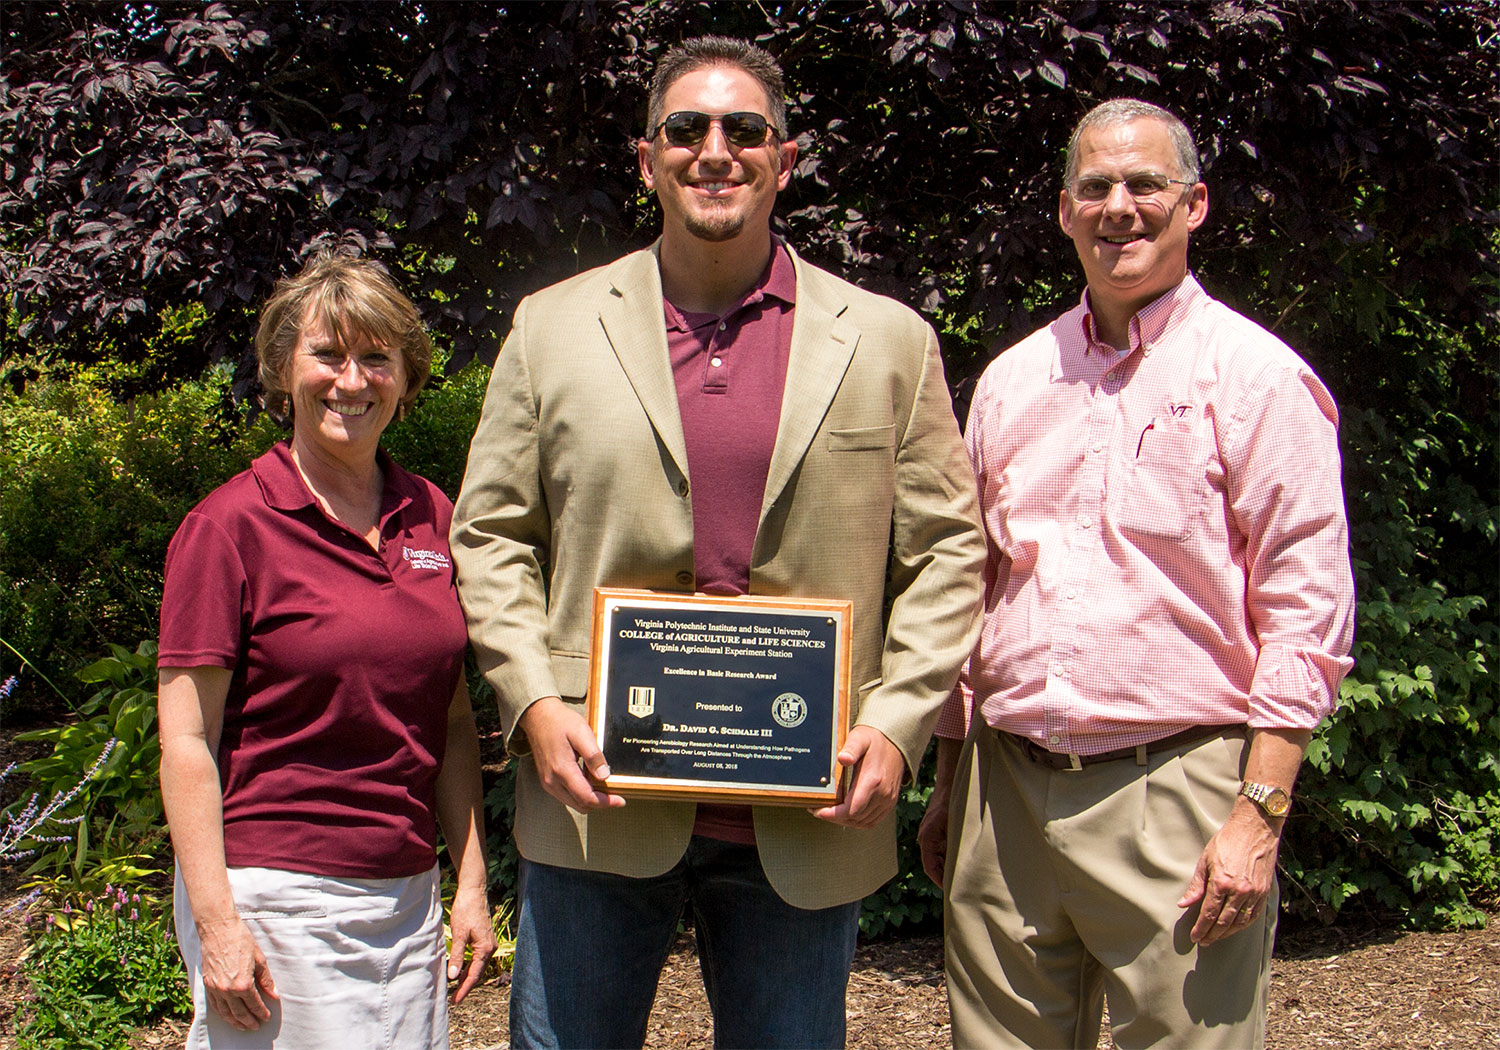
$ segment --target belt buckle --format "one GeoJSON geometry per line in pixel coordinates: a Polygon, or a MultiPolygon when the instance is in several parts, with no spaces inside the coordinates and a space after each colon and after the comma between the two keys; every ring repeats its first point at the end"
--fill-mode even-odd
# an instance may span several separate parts
{"type": "Polygon", "coordinates": [[[1084,768],[1079,755],[1072,753],[1066,753],[1065,756],[1067,758],[1069,765],[1061,770],[1063,772],[1080,772],[1084,768]]]}

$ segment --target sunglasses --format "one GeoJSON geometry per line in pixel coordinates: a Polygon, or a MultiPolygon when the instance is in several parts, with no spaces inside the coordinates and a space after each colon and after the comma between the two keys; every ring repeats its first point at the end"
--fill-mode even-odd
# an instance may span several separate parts
{"type": "Polygon", "coordinates": [[[736,148],[752,148],[764,145],[769,135],[780,137],[778,132],[770,126],[766,118],[754,112],[732,112],[717,116],[695,111],[679,111],[670,114],[653,130],[650,138],[654,139],[657,133],[664,131],[668,144],[678,147],[693,147],[703,143],[715,121],[719,124],[726,140],[736,148]]]}

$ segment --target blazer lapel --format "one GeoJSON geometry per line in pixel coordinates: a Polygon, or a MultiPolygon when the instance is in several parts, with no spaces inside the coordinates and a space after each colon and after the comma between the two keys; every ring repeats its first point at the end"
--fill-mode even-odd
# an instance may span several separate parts
{"type": "Polygon", "coordinates": [[[860,336],[860,331],[842,316],[849,306],[835,283],[817,280],[819,273],[808,267],[792,252],[797,274],[797,301],[782,408],[759,521],[762,526],[769,511],[803,459],[828,410],[848,368],[860,336]]]}
{"type": "Polygon", "coordinates": [[[606,335],[651,424],[684,477],[688,474],[686,447],[666,337],[656,244],[649,250],[636,252],[621,259],[613,270],[611,295],[600,308],[600,319],[606,335]]]}

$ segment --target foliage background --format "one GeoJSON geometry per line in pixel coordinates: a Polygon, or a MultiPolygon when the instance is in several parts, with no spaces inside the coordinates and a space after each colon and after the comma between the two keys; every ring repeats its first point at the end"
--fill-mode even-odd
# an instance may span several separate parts
{"type": "MultiPolygon", "coordinates": [[[[1481,0],[1427,4],[1355,2],[697,3],[667,3],[0,5],[0,276],[7,298],[0,347],[0,637],[56,681],[113,643],[151,637],[164,545],[185,509],[273,438],[246,408],[252,306],[314,245],[352,243],[398,269],[446,350],[449,376],[389,438],[397,458],[455,491],[485,372],[520,296],[650,241],[657,221],[632,164],[651,63],[676,38],[710,30],[757,37],[784,61],[802,156],[780,213],[787,234],[810,259],[919,307],[939,330],[958,402],[991,355],[1076,301],[1081,278],[1055,220],[1062,145],[1075,118],[1102,98],[1136,94],[1182,113],[1202,147],[1213,210],[1193,245],[1193,268],[1210,292],[1277,331],[1315,366],[1343,407],[1342,445],[1360,604],[1355,670],[1314,746],[1282,857],[1288,908],[1326,918],[1349,906],[1396,908],[1413,921],[1475,922],[1500,887],[1492,830],[1500,817],[1500,715],[1494,678],[1497,515],[1496,205],[1496,10],[1481,0]]],[[[869,929],[931,919],[936,897],[909,863],[866,914],[869,929]]],[[[28,673],[12,718],[48,705],[28,673]]],[[[909,821],[925,797],[924,777],[902,805],[909,821]]],[[[17,670],[19,657],[0,647],[0,675],[17,670]]]]}

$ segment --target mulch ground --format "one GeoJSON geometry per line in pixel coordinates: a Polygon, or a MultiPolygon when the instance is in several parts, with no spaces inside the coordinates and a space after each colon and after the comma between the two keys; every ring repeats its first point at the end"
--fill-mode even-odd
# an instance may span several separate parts
{"type": "MultiPolygon", "coordinates": [[[[1494,921],[1481,931],[1395,934],[1372,929],[1355,934],[1335,929],[1290,932],[1282,938],[1273,967],[1267,1046],[1275,1050],[1310,1050],[1314,1048],[1374,1048],[1378,1050],[1500,1050],[1500,926],[1494,921]]],[[[851,976],[848,998],[848,1046],[873,1050],[928,1050],[950,1044],[940,938],[930,937],[862,945],[851,976]]],[[[709,1050],[712,1046],[712,1024],[690,938],[681,938],[662,977],[646,1045],[649,1050],[709,1050]]],[[[452,1012],[453,1050],[502,1050],[507,1047],[506,988],[491,984],[452,1012]]],[[[1104,1034],[1100,1047],[1113,1046],[1104,1034]]]]}
{"type": "MultiPolygon", "coordinates": [[[[1282,936],[1273,965],[1268,1045],[1273,1050],[1368,1048],[1375,1050],[1500,1050],[1500,915],[1483,930],[1405,934],[1376,928],[1290,930],[1282,936]]],[[[950,1044],[940,937],[923,937],[861,945],[851,977],[848,998],[848,1046],[873,1050],[928,1050],[950,1044]]],[[[648,1050],[710,1050],[713,1029],[690,936],[679,939],[662,976],[646,1044],[648,1050]]],[[[489,981],[451,1013],[452,1050],[507,1050],[508,989],[503,979],[489,981]]],[[[16,964],[24,945],[24,930],[15,919],[0,920],[0,1048],[13,1046],[15,1015],[28,994],[23,969],[16,964]]],[[[182,1045],[186,1024],[171,1019],[133,1036],[132,1050],[151,1050],[182,1045]]],[[[1104,1033],[1099,1046],[1113,1046],[1104,1033]]]]}

